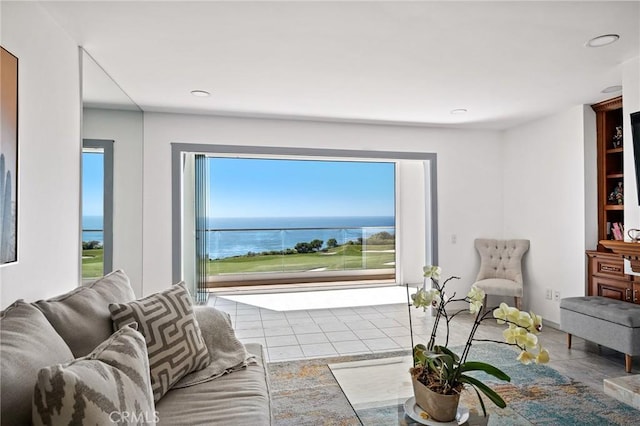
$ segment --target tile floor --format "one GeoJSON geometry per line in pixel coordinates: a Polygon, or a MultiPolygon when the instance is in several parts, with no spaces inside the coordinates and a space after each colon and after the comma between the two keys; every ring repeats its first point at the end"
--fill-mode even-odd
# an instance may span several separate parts
{"type": "MultiPolygon", "coordinates": [[[[210,296],[209,305],[229,313],[239,339],[245,343],[254,342],[262,344],[266,349],[266,354],[270,362],[297,359],[391,351],[411,348],[411,344],[409,331],[407,306],[403,304],[383,305],[359,307],[287,311],[281,312],[235,302],[220,297],[210,296]]],[[[426,315],[420,311],[420,316],[426,315]]]]}
{"type": "MultiPolygon", "coordinates": [[[[276,311],[233,301],[211,294],[208,305],[229,313],[239,339],[245,342],[256,342],[263,345],[269,362],[402,350],[411,349],[408,307],[404,304],[375,305],[360,307],[305,310],[276,311]]],[[[541,340],[551,353],[551,366],[562,373],[602,391],[604,379],[630,375],[624,372],[624,355],[617,352],[574,337],[571,351],[566,349],[566,334],[547,325],[540,336],[541,340]]],[[[411,308],[411,317],[414,340],[426,342],[431,331],[432,317],[419,309],[411,308]]],[[[466,314],[461,314],[452,321],[450,345],[460,345],[465,343],[473,318],[466,314]]],[[[475,337],[489,339],[502,340],[503,327],[492,321],[486,321],[479,329],[475,337]]],[[[640,373],[637,359],[634,363],[633,373],[640,373]]]]}

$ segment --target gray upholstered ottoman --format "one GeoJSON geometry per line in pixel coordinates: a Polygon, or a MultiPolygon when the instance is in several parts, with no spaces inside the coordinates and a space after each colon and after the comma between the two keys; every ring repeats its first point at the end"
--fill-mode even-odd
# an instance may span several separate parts
{"type": "Polygon", "coordinates": [[[589,296],[587,297],[575,297],[562,299],[560,305],[560,329],[568,333],[567,338],[568,347],[571,348],[571,338],[573,334],[597,344],[611,348],[625,354],[625,371],[631,372],[633,355],[640,355],[640,306],[632,303],[598,296],[589,296]]]}

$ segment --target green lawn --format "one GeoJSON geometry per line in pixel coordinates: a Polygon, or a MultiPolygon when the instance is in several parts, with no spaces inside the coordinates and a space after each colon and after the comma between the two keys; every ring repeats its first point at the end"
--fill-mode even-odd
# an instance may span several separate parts
{"type": "Polygon", "coordinates": [[[361,245],[345,245],[331,249],[325,253],[319,252],[302,254],[241,256],[209,261],[207,273],[211,275],[267,272],[285,272],[308,271],[316,269],[321,269],[333,271],[341,270],[394,268],[393,264],[389,265],[387,263],[395,261],[395,253],[393,244],[385,245],[368,245],[366,250],[363,254],[361,245]]]}
{"type": "Polygon", "coordinates": [[[90,249],[82,251],[82,278],[97,278],[103,276],[103,249],[90,249]]]}

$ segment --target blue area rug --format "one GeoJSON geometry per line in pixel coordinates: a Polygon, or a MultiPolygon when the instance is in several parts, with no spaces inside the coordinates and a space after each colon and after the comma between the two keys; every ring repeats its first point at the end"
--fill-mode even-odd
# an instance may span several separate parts
{"type": "MultiPolygon", "coordinates": [[[[490,385],[507,401],[507,408],[499,409],[485,399],[486,408],[489,413],[488,425],[505,426],[528,425],[592,425],[596,426],[613,425],[640,425],[640,411],[631,407],[568,377],[547,366],[539,365],[522,366],[516,359],[517,353],[503,345],[487,343],[475,345],[469,359],[488,362],[504,371],[512,378],[511,382],[505,383],[483,373],[476,373],[476,377],[490,385]]],[[[350,356],[269,364],[269,373],[272,393],[273,425],[366,425],[379,426],[412,424],[409,418],[405,417],[403,407],[398,405],[354,411],[335,380],[327,365],[366,359],[407,355],[408,351],[385,354],[350,356]]],[[[474,390],[465,390],[460,402],[478,416],[482,411],[474,390]]]]}
{"type": "MultiPolygon", "coordinates": [[[[469,359],[488,362],[498,367],[511,377],[511,382],[505,383],[483,373],[476,373],[476,377],[490,385],[507,401],[507,408],[503,411],[487,401],[486,406],[491,413],[489,425],[514,425],[514,414],[524,421],[516,424],[553,425],[640,425],[640,411],[586,385],[561,374],[552,368],[544,365],[535,365],[523,366],[516,358],[516,353],[508,347],[496,344],[474,345],[469,359]]],[[[463,398],[463,404],[478,412],[482,412],[476,395],[468,392],[463,398]]]]}

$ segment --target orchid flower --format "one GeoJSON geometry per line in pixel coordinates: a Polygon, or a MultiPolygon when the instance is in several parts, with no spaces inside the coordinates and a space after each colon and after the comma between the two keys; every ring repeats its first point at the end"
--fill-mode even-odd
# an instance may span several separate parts
{"type": "Polygon", "coordinates": [[[482,308],[485,296],[485,292],[474,285],[471,289],[467,295],[467,300],[468,298],[470,304],[469,309],[471,314],[477,314],[482,308]]]}
{"type": "Polygon", "coordinates": [[[536,346],[538,342],[537,336],[533,334],[528,332],[526,328],[519,327],[513,324],[509,324],[509,328],[505,329],[503,333],[505,340],[508,344],[514,344],[526,348],[532,348],[536,346]]]}
{"type": "Polygon", "coordinates": [[[502,302],[493,312],[493,316],[497,319],[497,324],[503,324],[507,321],[514,322],[512,323],[517,323],[517,318],[518,320],[520,312],[517,308],[509,307],[506,303],[502,302]]]}
{"type": "Polygon", "coordinates": [[[526,351],[522,351],[517,358],[520,362],[526,365],[530,364],[534,360],[534,356],[530,353],[526,351]]]}
{"type": "Polygon", "coordinates": [[[533,333],[537,334],[542,331],[542,317],[531,312],[532,322],[533,320],[533,326],[531,330],[533,333]]]}
{"type": "Polygon", "coordinates": [[[476,301],[483,302],[485,297],[485,292],[481,289],[473,285],[467,296],[471,301],[476,301]]]}
{"type": "Polygon", "coordinates": [[[482,302],[476,301],[471,301],[470,303],[469,310],[471,314],[476,314],[481,311],[483,305],[482,302]]]}
{"type": "Polygon", "coordinates": [[[426,310],[426,308],[433,305],[439,298],[440,292],[436,289],[418,289],[416,293],[411,295],[412,302],[415,307],[421,307],[426,310]]]}
{"type": "Polygon", "coordinates": [[[525,328],[529,330],[533,328],[533,320],[529,313],[521,311],[520,311],[515,322],[518,326],[525,328]]]}
{"type": "Polygon", "coordinates": [[[424,275],[422,275],[426,278],[431,278],[435,280],[439,280],[440,279],[441,269],[439,266],[428,265],[423,267],[423,271],[424,275]]]}
{"type": "Polygon", "coordinates": [[[543,348],[541,345],[538,345],[539,349],[539,351],[535,359],[535,363],[538,364],[544,364],[549,362],[550,358],[548,350],[543,348]]]}

